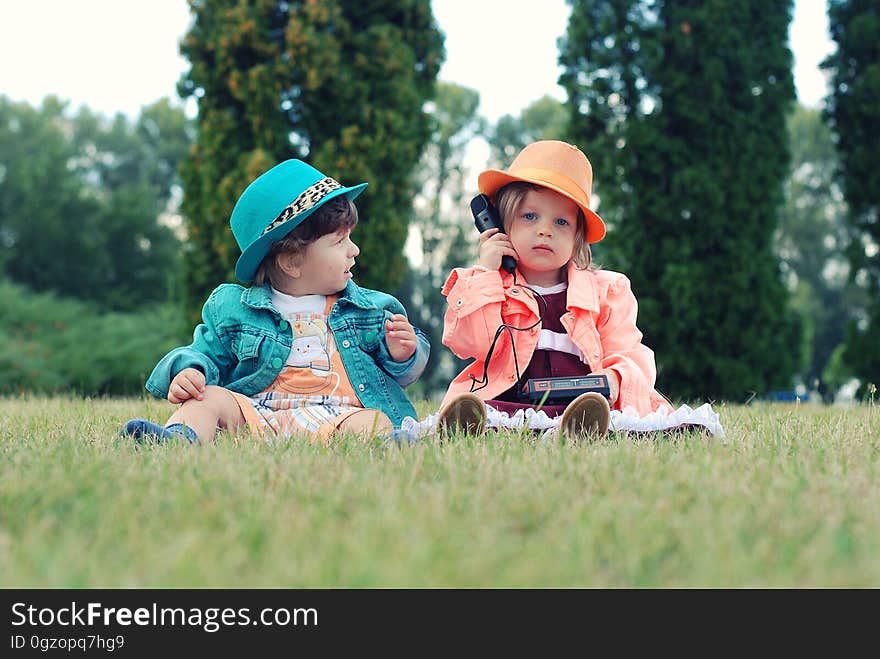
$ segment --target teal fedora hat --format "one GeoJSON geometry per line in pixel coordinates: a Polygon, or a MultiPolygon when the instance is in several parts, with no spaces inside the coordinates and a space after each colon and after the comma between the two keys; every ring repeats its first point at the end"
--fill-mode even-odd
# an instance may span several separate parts
{"type": "Polygon", "coordinates": [[[261,175],[248,185],[234,206],[230,221],[232,231],[242,253],[236,264],[236,275],[241,282],[248,283],[253,279],[260,264],[269,251],[272,244],[283,238],[325,203],[342,195],[354,200],[367,186],[367,182],[347,188],[305,162],[297,159],[290,159],[280,163],[261,175]]]}

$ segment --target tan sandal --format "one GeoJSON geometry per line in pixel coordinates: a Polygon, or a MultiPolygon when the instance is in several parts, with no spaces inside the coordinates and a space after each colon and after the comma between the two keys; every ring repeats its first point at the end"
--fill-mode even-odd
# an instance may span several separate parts
{"type": "Polygon", "coordinates": [[[453,434],[462,433],[469,435],[481,435],[485,432],[487,413],[485,404],[477,395],[470,393],[466,393],[458,396],[451,400],[448,405],[440,411],[437,426],[442,436],[448,437],[453,434]]]}
{"type": "Polygon", "coordinates": [[[560,425],[560,431],[563,437],[572,441],[592,441],[598,438],[604,437],[608,429],[610,418],[610,407],[606,398],[597,392],[589,392],[580,395],[567,406],[562,415],[560,425]]]}

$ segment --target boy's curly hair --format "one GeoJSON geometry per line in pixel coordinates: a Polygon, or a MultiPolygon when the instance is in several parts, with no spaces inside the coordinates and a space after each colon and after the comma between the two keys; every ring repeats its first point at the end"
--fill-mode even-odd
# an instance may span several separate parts
{"type": "Polygon", "coordinates": [[[358,215],[356,207],[350,199],[343,195],[327,202],[283,238],[273,243],[269,251],[261,263],[252,281],[253,287],[268,283],[274,285],[281,280],[283,274],[277,264],[277,256],[281,254],[300,255],[304,253],[308,245],[325,235],[334,233],[341,230],[353,228],[358,223],[358,215]]]}

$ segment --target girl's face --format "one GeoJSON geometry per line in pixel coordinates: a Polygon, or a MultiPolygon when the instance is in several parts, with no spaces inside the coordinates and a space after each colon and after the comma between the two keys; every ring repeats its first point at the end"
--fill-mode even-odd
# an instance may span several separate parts
{"type": "Polygon", "coordinates": [[[360,250],[350,237],[351,229],[347,228],[334,233],[324,235],[308,245],[294,269],[297,275],[291,283],[292,290],[286,292],[295,295],[317,294],[330,295],[343,290],[352,276],[351,269],[360,250]]]}
{"type": "Polygon", "coordinates": [[[565,281],[568,264],[572,257],[577,228],[578,206],[567,197],[546,188],[528,190],[515,210],[508,224],[508,233],[517,255],[518,268],[530,284],[546,287],[565,281]]]}

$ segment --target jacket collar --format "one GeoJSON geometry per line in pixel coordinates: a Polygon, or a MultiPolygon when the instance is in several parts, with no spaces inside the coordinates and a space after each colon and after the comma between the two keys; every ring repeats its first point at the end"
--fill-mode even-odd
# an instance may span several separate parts
{"type": "MultiPolygon", "coordinates": [[[[266,309],[272,311],[276,314],[279,313],[271,303],[271,286],[267,283],[259,286],[246,287],[241,297],[242,303],[256,309],[266,309]]],[[[338,302],[348,303],[354,306],[366,309],[372,308],[376,305],[371,304],[363,293],[360,287],[356,285],[353,281],[349,280],[344,290],[340,292],[338,302]]]]}
{"type": "Polygon", "coordinates": [[[569,263],[568,272],[567,308],[571,309],[575,307],[589,311],[595,312],[599,312],[599,304],[595,278],[590,270],[581,270],[576,268],[573,263],[569,263]]]}
{"type": "MultiPolygon", "coordinates": [[[[599,305],[595,277],[591,270],[582,270],[577,268],[570,261],[567,272],[568,282],[566,302],[567,309],[578,308],[593,312],[599,312],[599,305]]],[[[513,287],[513,276],[501,270],[503,285],[507,288],[513,287]]],[[[534,312],[540,316],[538,303],[529,296],[525,301],[528,306],[532,307],[534,312]]]]}
{"type": "Polygon", "coordinates": [[[344,290],[340,292],[338,303],[349,304],[364,309],[373,309],[376,305],[370,302],[364,294],[362,290],[353,280],[349,280],[344,290]]]}
{"type": "Polygon", "coordinates": [[[242,303],[256,309],[267,309],[274,312],[277,316],[278,312],[271,302],[271,286],[267,283],[262,285],[256,286],[245,287],[241,297],[242,303]]]}

